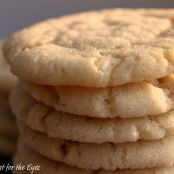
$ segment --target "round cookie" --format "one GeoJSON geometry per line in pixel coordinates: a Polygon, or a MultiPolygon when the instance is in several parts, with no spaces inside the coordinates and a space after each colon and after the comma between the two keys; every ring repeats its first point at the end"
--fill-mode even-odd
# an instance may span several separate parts
{"type": "Polygon", "coordinates": [[[145,117],[137,118],[122,119],[118,118],[108,119],[103,119],[86,117],[64,113],[55,110],[39,102],[37,102],[28,94],[19,87],[12,91],[10,99],[11,107],[18,120],[22,121],[32,129],[46,133],[48,136],[58,138],[76,141],[81,142],[89,142],[96,143],[111,142],[116,143],[131,142],[135,142],[140,139],[145,140],[151,140],[160,139],[164,138],[168,136],[174,135],[174,112],[172,111],[161,115],[145,117]]]}
{"type": "MultiPolygon", "coordinates": [[[[29,93],[37,100],[43,102],[47,105],[54,107],[56,110],[74,114],[83,115],[90,117],[94,117],[105,118],[109,117],[111,118],[115,117],[119,117],[123,118],[145,116],[150,115],[155,115],[165,113],[173,108],[174,105],[173,100],[173,92],[174,84],[171,85],[171,88],[166,90],[166,85],[164,88],[162,82],[156,80],[151,83],[149,82],[144,82],[132,84],[123,85],[119,87],[111,88],[92,88],[76,87],[56,86],[58,87],[40,85],[25,81],[21,81],[20,83],[25,90],[29,93]],[[151,84],[155,82],[155,85],[151,84]]],[[[168,79],[165,84],[170,83],[168,79]]]]}
{"type": "Polygon", "coordinates": [[[6,58],[10,64],[12,72],[19,76],[20,78],[40,84],[56,86],[59,85],[69,85],[93,87],[97,87],[116,86],[128,83],[151,80],[165,76],[170,73],[174,72],[173,46],[174,42],[174,34],[171,20],[148,16],[141,13],[128,10],[123,10],[111,9],[109,10],[97,11],[82,13],[64,17],[48,20],[32,26],[14,34],[6,41],[3,49],[6,58]]]}
{"type": "Polygon", "coordinates": [[[97,170],[102,168],[107,170],[126,169],[139,169],[157,167],[172,167],[174,163],[174,156],[173,152],[174,146],[174,137],[167,138],[157,141],[140,141],[133,143],[116,144],[110,143],[97,144],[89,143],[81,143],[59,139],[50,138],[43,133],[38,132],[24,126],[23,129],[20,133],[26,144],[32,149],[39,153],[48,158],[56,161],[60,161],[72,166],[75,166],[80,168],[97,170]]]}
{"type": "MultiPolygon", "coordinates": [[[[96,171],[92,170],[79,169],[74,167],[71,167],[65,164],[59,162],[55,162],[47,159],[41,156],[24,145],[20,139],[20,145],[19,145],[17,154],[15,156],[14,161],[13,161],[15,166],[21,163],[25,165],[31,164],[33,165],[37,165],[41,166],[39,171],[35,172],[38,174],[83,174],[128,174],[171,174],[174,172],[174,168],[173,167],[163,168],[144,169],[136,170],[124,170],[112,171],[100,170],[96,171]]],[[[13,173],[16,174],[27,174],[30,172],[28,171],[15,171],[14,169],[13,173]]]]}
{"type": "Polygon", "coordinates": [[[12,87],[16,84],[16,78],[10,71],[9,65],[8,65],[4,59],[2,51],[2,46],[3,42],[4,41],[0,40],[0,92],[7,93],[9,92],[12,87]]]}

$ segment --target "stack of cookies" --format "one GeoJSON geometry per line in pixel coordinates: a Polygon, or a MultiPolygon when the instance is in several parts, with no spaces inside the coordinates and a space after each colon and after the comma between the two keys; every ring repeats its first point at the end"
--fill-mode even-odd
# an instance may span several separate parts
{"type": "Polygon", "coordinates": [[[15,124],[14,117],[11,112],[10,109],[8,99],[8,95],[11,88],[15,86],[16,80],[15,76],[13,76],[10,72],[9,67],[5,61],[2,54],[2,41],[0,41],[0,156],[10,156],[14,154],[16,146],[17,130],[15,124]]]}
{"type": "Polygon", "coordinates": [[[90,174],[94,173],[101,174],[174,174],[174,98],[173,94],[174,80],[174,38],[174,30],[171,20],[160,14],[160,10],[154,15],[143,10],[132,10],[112,9],[78,14],[45,21],[18,32],[8,39],[4,45],[4,54],[10,65],[13,73],[19,77],[19,84],[11,94],[10,101],[11,107],[18,120],[18,125],[20,132],[20,138],[18,144],[18,151],[14,159],[14,165],[18,163],[40,165],[41,169],[35,173],[48,174],[90,174]]]}

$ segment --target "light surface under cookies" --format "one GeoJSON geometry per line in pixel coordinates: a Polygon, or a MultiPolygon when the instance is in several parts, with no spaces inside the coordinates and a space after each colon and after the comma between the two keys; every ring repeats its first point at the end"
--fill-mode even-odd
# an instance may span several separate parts
{"type": "Polygon", "coordinates": [[[151,115],[155,115],[165,113],[174,107],[173,96],[174,79],[172,75],[170,75],[170,80],[168,76],[164,78],[155,81],[151,83],[146,82],[124,85],[114,88],[94,88],[72,87],[58,87],[39,85],[32,83],[24,81],[20,83],[25,90],[32,95],[35,99],[55,108],[56,110],[74,114],[79,115],[84,115],[90,117],[97,117],[102,118],[111,117],[109,118],[118,117],[125,118],[151,115]],[[155,85],[151,84],[155,82],[155,85]]]}
{"type": "Polygon", "coordinates": [[[82,142],[91,142],[96,143],[111,142],[115,143],[130,142],[134,142],[140,139],[145,140],[150,140],[161,139],[169,136],[174,135],[174,111],[169,112],[161,115],[152,116],[147,117],[123,119],[116,118],[112,119],[105,119],[85,117],[76,115],[68,114],[56,111],[54,109],[34,100],[31,96],[18,87],[11,93],[10,101],[13,112],[19,120],[23,122],[31,128],[38,131],[45,132],[48,136],[82,142]]]}
{"type": "Polygon", "coordinates": [[[148,16],[141,13],[128,10],[119,10],[114,9],[77,14],[65,17],[45,21],[23,30],[15,34],[7,40],[4,46],[4,53],[11,66],[12,71],[21,78],[41,84],[50,85],[73,85],[93,87],[98,87],[115,86],[128,83],[154,79],[162,77],[174,71],[173,49],[174,39],[174,32],[172,23],[170,19],[148,16]],[[90,18],[92,20],[86,20],[90,18]]]}
{"type": "Polygon", "coordinates": [[[81,168],[88,169],[98,169],[102,168],[107,170],[126,169],[139,169],[157,167],[172,167],[174,163],[174,155],[173,151],[174,147],[174,137],[167,138],[157,141],[140,141],[133,143],[125,143],[121,144],[105,143],[101,144],[85,143],[81,143],[69,141],[64,140],[56,138],[57,139],[50,138],[43,133],[38,132],[24,126],[22,131],[20,132],[22,137],[27,145],[31,148],[37,152],[50,159],[63,162],[69,165],[74,166],[81,168]]]}
{"type": "MultiPolygon", "coordinates": [[[[24,145],[24,144],[21,139],[19,143],[21,143],[20,144],[18,148],[18,151],[14,159],[14,165],[20,164],[21,163],[26,165],[30,164],[35,165],[39,165],[41,166],[41,170],[40,170],[35,173],[42,174],[87,174],[132,174],[173,174],[174,170],[174,168],[173,167],[163,168],[143,169],[137,170],[123,170],[115,171],[97,170],[99,171],[89,170],[80,169],[73,167],[71,167],[62,163],[58,162],[55,162],[51,160],[49,160],[41,156],[30,149],[24,145]]],[[[19,174],[26,174],[30,172],[28,171],[21,172],[19,171],[15,171],[12,173],[19,174]]]]}

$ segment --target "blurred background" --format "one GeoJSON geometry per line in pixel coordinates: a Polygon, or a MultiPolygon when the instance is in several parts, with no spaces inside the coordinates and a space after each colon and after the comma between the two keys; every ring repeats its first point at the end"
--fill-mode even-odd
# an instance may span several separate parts
{"type": "Polygon", "coordinates": [[[29,25],[38,21],[48,18],[62,15],[86,10],[91,10],[104,8],[123,7],[128,7],[135,8],[140,7],[147,8],[151,7],[162,8],[170,8],[174,7],[174,1],[172,0],[85,0],[87,1],[81,0],[27,0],[29,1],[21,0],[0,0],[0,36],[1,38],[6,36],[13,32],[29,25]]]}

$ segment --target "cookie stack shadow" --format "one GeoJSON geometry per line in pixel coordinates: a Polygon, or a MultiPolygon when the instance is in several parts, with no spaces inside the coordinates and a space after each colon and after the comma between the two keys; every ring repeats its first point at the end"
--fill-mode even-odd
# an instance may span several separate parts
{"type": "Polygon", "coordinates": [[[6,157],[10,157],[13,155],[14,155],[16,149],[17,131],[16,127],[15,122],[14,116],[12,115],[11,110],[9,106],[9,100],[8,102],[9,97],[9,93],[12,87],[13,88],[15,86],[16,82],[16,78],[10,72],[9,66],[7,64],[2,54],[2,43],[3,41],[1,39],[0,44],[0,156],[6,157]]]}
{"type": "Polygon", "coordinates": [[[101,12],[82,13],[77,15],[50,20],[36,25],[13,35],[4,45],[4,52],[13,72],[19,77],[19,84],[12,92],[10,98],[10,104],[13,112],[16,116],[20,133],[18,145],[18,151],[14,159],[14,164],[22,163],[40,165],[42,169],[37,173],[62,174],[81,173],[98,174],[161,174],[174,172],[174,116],[173,105],[174,69],[172,57],[172,48],[174,41],[174,32],[173,27],[169,19],[165,19],[143,15],[139,12],[128,10],[106,10],[101,12]]]}

